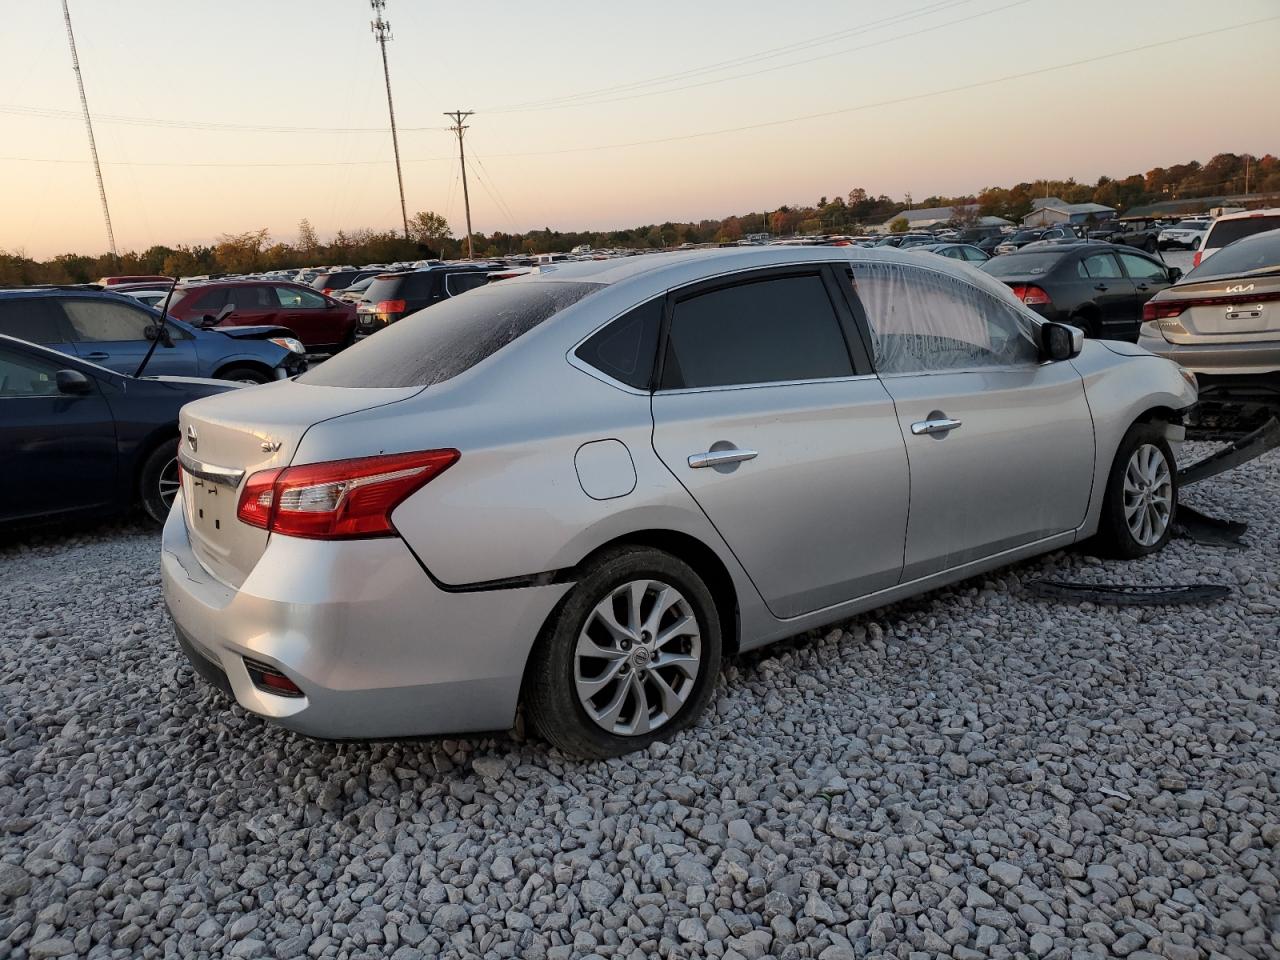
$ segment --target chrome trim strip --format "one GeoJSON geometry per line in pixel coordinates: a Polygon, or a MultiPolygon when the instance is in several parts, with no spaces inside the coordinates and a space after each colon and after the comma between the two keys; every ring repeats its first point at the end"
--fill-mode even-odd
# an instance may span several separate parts
{"type": "Polygon", "coordinates": [[[245,470],[235,470],[205,463],[195,460],[180,449],[178,459],[183,471],[196,478],[212,483],[226,486],[234,489],[238,487],[245,474],[245,470]]]}

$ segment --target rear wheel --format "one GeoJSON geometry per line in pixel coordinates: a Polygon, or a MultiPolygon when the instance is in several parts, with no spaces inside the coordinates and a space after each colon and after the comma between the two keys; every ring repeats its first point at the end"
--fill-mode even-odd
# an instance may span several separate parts
{"type": "Polygon", "coordinates": [[[234,365],[218,372],[217,378],[247,384],[263,384],[273,382],[270,374],[259,368],[247,365],[234,365]]]}
{"type": "Polygon", "coordinates": [[[1142,557],[1162,549],[1171,537],[1178,499],[1176,463],[1161,424],[1139,423],[1130,428],[1120,445],[1108,479],[1098,536],[1099,543],[1108,554],[1127,559],[1142,557]]]}
{"type": "Polygon", "coordinates": [[[721,626],[710,591],[691,567],[666,552],[633,546],[603,555],[567,597],[535,646],[526,680],[525,697],[533,725],[544,738],[567,753],[592,758],[618,756],[670,737],[695,722],[709,701],[720,666],[721,626]]]}
{"type": "Polygon", "coordinates": [[[160,445],[144,460],[139,479],[139,499],[147,515],[157,523],[164,524],[180,486],[177,456],[179,440],[175,438],[160,445]]]}

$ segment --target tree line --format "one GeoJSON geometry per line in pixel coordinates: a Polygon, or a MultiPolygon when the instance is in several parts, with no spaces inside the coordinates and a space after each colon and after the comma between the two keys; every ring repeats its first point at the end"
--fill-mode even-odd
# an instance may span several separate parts
{"type": "MultiPolygon", "coordinates": [[[[842,196],[822,197],[814,204],[785,204],[773,210],[742,213],[719,219],[651,224],[613,231],[561,231],[548,228],[522,233],[493,232],[472,234],[475,255],[481,257],[565,251],[582,244],[597,248],[659,249],[688,244],[735,241],[751,234],[787,235],[862,232],[867,226],[883,224],[908,207],[924,208],[978,204],[971,216],[999,216],[1015,222],[1032,210],[1033,199],[1053,195],[1068,203],[1095,202],[1121,210],[1147,203],[1246,193],[1270,193],[1280,192],[1280,159],[1223,152],[1204,163],[1193,161],[1118,178],[1102,176],[1093,185],[1072,179],[1028,181],[1009,187],[987,187],[975,195],[896,199],[855,187],[842,196]]],[[[245,273],[319,265],[384,263],[440,257],[451,260],[465,255],[466,239],[455,235],[444,216],[425,210],[411,217],[408,239],[396,230],[342,230],[323,242],[308,220],[301,220],[293,242],[274,240],[267,229],[222,235],[211,245],[154,246],[139,252],[96,256],[68,253],[43,261],[0,250],[0,286],[45,283],[86,283],[111,274],[190,276],[224,273],[245,273]]]]}

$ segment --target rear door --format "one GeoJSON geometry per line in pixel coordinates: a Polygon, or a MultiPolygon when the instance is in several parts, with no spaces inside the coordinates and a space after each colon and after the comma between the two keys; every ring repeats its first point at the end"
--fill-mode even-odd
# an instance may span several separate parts
{"type": "Polygon", "coordinates": [[[1152,296],[1170,286],[1168,268],[1154,259],[1134,252],[1125,251],[1117,253],[1122,265],[1133,286],[1135,292],[1125,309],[1125,319],[1136,330],[1142,319],[1142,307],[1152,296]]]}
{"type": "Polygon", "coordinates": [[[83,509],[111,506],[116,494],[117,445],[113,416],[95,380],[90,376],[91,393],[71,396],[58,392],[55,374],[64,367],[55,360],[0,344],[0,465],[0,521],[57,515],[83,509]]]}
{"type": "Polygon", "coordinates": [[[1096,305],[1100,321],[1097,335],[1105,339],[1131,339],[1140,319],[1141,307],[1139,303],[1137,319],[1132,313],[1136,294],[1133,283],[1124,273],[1116,254],[1108,249],[1079,258],[1076,267],[1076,283],[1083,288],[1081,300],[1091,301],[1096,305]]]}
{"type": "Polygon", "coordinates": [[[871,371],[861,342],[847,339],[852,318],[832,279],[822,268],[757,272],[683,291],[671,298],[659,385],[652,400],[655,451],[724,537],[776,617],[792,617],[892,586],[900,579],[908,497],[906,456],[889,395],[871,371]]]}
{"type": "Polygon", "coordinates": [[[966,281],[921,266],[860,261],[852,265],[853,288],[864,314],[876,368],[895,405],[910,468],[910,503],[903,580],[911,581],[1078,528],[1085,518],[1093,479],[1094,436],[1082,380],[1070,362],[1042,363],[1034,339],[1035,324],[1011,304],[966,281]]]}
{"type": "Polygon", "coordinates": [[[258,283],[238,284],[229,289],[226,302],[233,308],[224,321],[225,325],[250,326],[276,323],[280,312],[280,304],[269,285],[258,283]]]}
{"type": "MultiPolygon", "coordinates": [[[[132,304],[104,297],[58,298],[75,350],[81,358],[126,375],[134,375],[153,343],[146,336],[157,328],[158,316],[132,304]]],[[[194,341],[176,328],[170,330],[171,346],[158,343],[144,372],[148,376],[164,375],[189,376],[198,374],[194,341]]]]}

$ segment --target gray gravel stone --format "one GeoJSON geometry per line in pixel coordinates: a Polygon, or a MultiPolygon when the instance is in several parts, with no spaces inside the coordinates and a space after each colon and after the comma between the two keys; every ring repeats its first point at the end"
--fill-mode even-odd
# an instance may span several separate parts
{"type": "Polygon", "coordinates": [[[999,571],[728,661],[709,716],[673,742],[605,763],[580,763],[515,734],[366,743],[322,743],[262,723],[195,679],[169,634],[155,570],[157,534],[129,523],[10,536],[0,549],[0,956],[222,957],[544,960],[712,957],[786,960],[1088,958],[1239,960],[1280,955],[1280,753],[1280,452],[1186,490],[1193,507],[1252,524],[1241,551],[1174,542],[1159,555],[1128,563],[1096,559],[1086,545],[999,571]],[[1030,598],[1024,583],[1038,576],[1093,583],[1226,582],[1233,596],[1210,606],[1105,608],[1030,598]]]}

